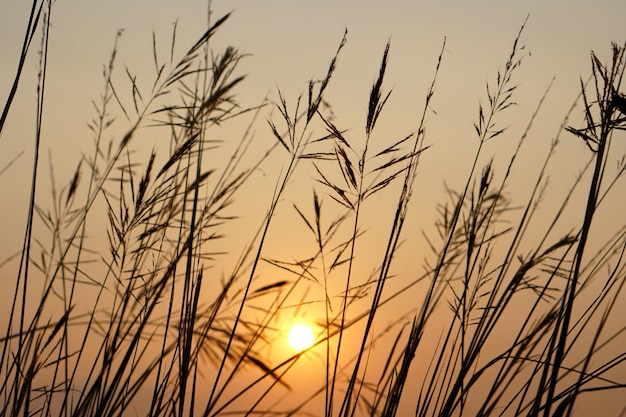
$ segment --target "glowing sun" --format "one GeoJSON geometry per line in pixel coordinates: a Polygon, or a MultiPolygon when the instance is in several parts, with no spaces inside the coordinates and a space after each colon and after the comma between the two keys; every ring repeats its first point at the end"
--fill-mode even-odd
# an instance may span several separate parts
{"type": "Polygon", "coordinates": [[[311,327],[305,324],[299,323],[301,324],[295,324],[290,330],[288,334],[288,340],[289,344],[294,350],[298,351],[302,351],[312,346],[314,342],[315,338],[311,327]]]}

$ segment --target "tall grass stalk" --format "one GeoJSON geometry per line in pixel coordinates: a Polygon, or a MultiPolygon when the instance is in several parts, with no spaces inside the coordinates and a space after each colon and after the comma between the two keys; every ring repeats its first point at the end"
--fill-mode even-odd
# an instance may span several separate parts
{"type": "MultiPolygon", "coordinates": [[[[26,226],[13,300],[7,326],[7,339],[14,319],[15,308],[19,308],[18,315],[19,321],[17,339],[18,348],[14,354],[14,363],[25,364],[31,359],[28,347],[22,351],[22,346],[31,340],[25,327],[26,315],[25,309],[28,302],[30,257],[33,239],[33,220],[35,212],[35,199],[38,183],[37,178],[42,130],[46,75],[48,52],[48,40],[50,25],[49,17],[52,3],[48,2],[44,15],[39,66],[37,90],[35,139],[33,164],[26,226]]],[[[13,398],[11,402],[12,406],[12,413],[19,414],[23,406],[26,411],[31,401],[33,371],[36,363],[33,358],[29,365],[28,371],[20,375],[16,374],[11,387],[13,398]]],[[[4,124],[13,99],[15,95],[26,55],[44,4],[43,1],[35,16],[36,2],[34,2],[29,19],[28,27],[15,79],[0,120],[0,133],[4,124]]],[[[8,354],[5,344],[0,362],[0,368],[2,368],[8,354]]],[[[36,340],[33,355],[37,356],[41,340],[36,340]]]]}
{"type": "MultiPolygon", "coordinates": [[[[563,298],[563,311],[558,332],[558,339],[544,412],[544,416],[549,416],[560,369],[564,359],[574,302],[581,273],[583,257],[588,240],[592,222],[595,215],[606,166],[610,141],[614,131],[623,127],[623,114],[616,104],[622,99],[619,93],[626,63],[624,56],[625,47],[614,44],[612,48],[612,59],[610,64],[606,66],[594,55],[592,55],[592,67],[596,98],[595,102],[598,108],[599,120],[594,120],[592,104],[588,99],[583,85],[583,94],[586,125],[583,129],[569,128],[569,131],[580,137],[595,154],[595,163],[588,196],[583,222],[571,272],[567,283],[566,294],[563,298]]],[[[570,415],[585,374],[589,365],[589,361],[595,345],[595,340],[572,393],[563,402],[566,415],[570,415]]]]}

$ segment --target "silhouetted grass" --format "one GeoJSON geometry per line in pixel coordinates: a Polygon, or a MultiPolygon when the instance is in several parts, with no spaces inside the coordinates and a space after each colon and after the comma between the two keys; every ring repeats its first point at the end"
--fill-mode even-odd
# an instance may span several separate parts
{"type": "MultiPolygon", "coordinates": [[[[378,122],[392,94],[385,82],[392,47],[387,43],[368,99],[362,132],[344,130],[326,99],[347,40],[345,33],[323,79],[309,83],[304,94],[291,104],[279,90],[278,100],[247,109],[236,101],[243,78],[237,69],[244,56],[232,46],[214,51],[211,39],[230,16],[215,21],[179,59],[175,59],[175,27],[172,35],[169,60],[161,61],[153,40],[155,75],[146,90],[127,68],[129,92],[120,90],[114,81],[117,46],[103,72],[103,90],[89,125],[94,146],[78,163],[69,184],[58,190],[52,176],[50,208],[38,202],[41,120],[44,112],[50,4],[35,1],[13,86],[17,86],[37,24],[42,28],[35,156],[28,219],[0,356],[2,416],[58,415],[73,416],[144,415],[260,415],[391,416],[410,411],[417,416],[496,415],[563,416],[575,414],[577,402],[598,392],[624,389],[625,352],[618,347],[625,327],[606,327],[618,315],[626,276],[622,260],[626,244],[624,219],[614,219],[614,234],[593,237],[602,240],[590,246],[593,220],[624,172],[623,159],[609,172],[612,139],[621,140],[626,126],[626,99],[621,91],[626,45],[612,45],[612,57],[606,65],[593,53],[591,82],[581,84],[583,127],[569,126],[569,114],[541,162],[522,171],[533,187],[526,201],[514,201],[507,191],[521,151],[550,90],[550,84],[518,139],[499,124],[501,115],[514,109],[518,69],[526,57],[522,26],[502,67],[487,88],[487,103],[478,107],[471,167],[461,191],[450,190],[437,218],[420,218],[431,253],[421,270],[398,278],[395,266],[413,256],[399,247],[416,232],[404,228],[412,197],[429,198],[415,186],[422,157],[427,159],[426,118],[436,93],[437,75],[444,60],[445,40],[414,132],[382,143],[378,122]],[[236,230],[240,221],[230,206],[243,199],[257,172],[276,158],[284,159],[271,196],[246,203],[263,215],[229,271],[222,262],[225,253],[240,249],[225,246],[223,236],[236,230]],[[547,175],[563,133],[588,145],[590,160],[560,204],[539,210],[547,189],[547,175]],[[271,355],[284,316],[296,317],[310,305],[322,311],[316,345],[302,352],[271,355]],[[370,206],[390,225],[373,271],[363,274],[371,260],[356,255],[366,245],[370,206]],[[311,249],[310,255],[274,254],[269,241],[276,226],[291,221],[287,207],[300,223],[290,224],[291,240],[311,249]],[[300,377],[298,366],[307,357],[321,365],[318,384],[308,375],[308,392],[299,392],[291,386],[300,377]],[[148,129],[170,140],[147,155],[136,153],[134,138],[148,129]],[[566,210],[580,202],[572,195],[587,188],[579,221],[569,233],[557,234],[566,210]],[[249,128],[236,144],[217,141],[213,133],[227,123],[249,123],[249,128]],[[502,140],[518,140],[512,155],[483,161],[486,144],[502,140]],[[380,312],[408,295],[413,301],[389,324],[379,319],[380,312]],[[129,127],[116,141],[107,142],[115,114],[123,115],[129,127]],[[310,207],[290,201],[289,188],[311,189],[310,207]],[[275,141],[264,150],[252,134],[254,126],[275,141]],[[105,249],[90,237],[92,223],[104,229],[105,249]],[[314,173],[314,181],[304,184],[296,173],[305,168],[314,173]],[[529,231],[540,218],[549,222],[539,234],[529,231]],[[372,197],[385,192],[385,207],[372,197]],[[280,271],[280,278],[267,279],[268,271],[280,271]]],[[[2,112],[1,131],[17,90],[13,87],[2,112]]]]}

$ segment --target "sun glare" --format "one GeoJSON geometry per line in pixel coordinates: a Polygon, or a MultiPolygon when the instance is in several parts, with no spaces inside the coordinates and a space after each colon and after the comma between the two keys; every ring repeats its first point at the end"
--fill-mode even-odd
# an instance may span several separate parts
{"type": "Polygon", "coordinates": [[[311,328],[311,327],[305,324],[300,323],[294,325],[290,330],[288,334],[288,340],[289,344],[294,350],[298,351],[302,351],[312,346],[314,342],[315,337],[311,328]]]}

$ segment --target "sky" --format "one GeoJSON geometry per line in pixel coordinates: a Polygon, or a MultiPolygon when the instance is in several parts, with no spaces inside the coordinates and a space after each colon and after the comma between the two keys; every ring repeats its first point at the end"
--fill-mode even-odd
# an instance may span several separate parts
{"type": "MultiPolygon", "coordinates": [[[[554,0],[504,1],[500,0],[388,1],[213,0],[211,21],[232,11],[232,15],[214,39],[214,47],[231,45],[248,54],[239,68],[247,77],[238,97],[247,107],[259,104],[266,95],[275,100],[279,90],[291,104],[305,91],[309,79],[322,79],[346,29],[348,42],[339,57],[337,70],[328,94],[339,125],[362,136],[369,90],[376,77],[385,43],[390,42],[389,66],[384,85],[394,91],[381,118],[384,139],[401,137],[415,130],[444,40],[445,47],[431,112],[427,113],[428,145],[432,145],[421,169],[426,174],[417,181],[421,191],[416,204],[421,213],[432,213],[436,202],[443,198],[442,184],[459,187],[472,163],[466,156],[475,150],[474,129],[479,103],[486,103],[485,83],[493,81],[504,63],[521,26],[528,18],[521,40],[529,53],[516,76],[520,86],[513,115],[503,121],[516,136],[523,132],[535,108],[553,78],[554,82],[533,130],[533,147],[523,157],[522,167],[535,167],[540,156],[544,154],[579,90],[580,80],[590,73],[590,51],[595,51],[601,59],[608,57],[611,42],[626,42],[626,3],[622,0],[554,0]]],[[[154,33],[160,55],[167,57],[174,21],[177,27],[176,42],[179,54],[204,32],[208,18],[206,1],[197,0],[55,0],[52,12],[42,159],[47,174],[48,153],[53,157],[56,179],[63,184],[71,177],[78,157],[92,146],[86,124],[93,116],[92,102],[102,92],[102,69],[110,57],[117,31],[124,29],[118,43],[117,62],[120,83],[124,79],[123,68],[148,79],[155,73],[152,64],[152,37],[154,33]]],[[[1,194],[9,197],[0,202],[0,227],[4,232],[0,253],[9,255],[19,250],[24,223],[33,150],[37,44],[33,46],[8,123],[0,138],[0,170],[17,156],[17,160],[0,177],[1,194]]],[[[22,0],[3,0],[0,10],[0,100],[5,101],[14,75],[30,4],[22,0]]],[[[563,193],[574,180],[586,152],[585,146],[569,137],[571,143],[562,154],[561,167],[577,166],[554,180],[555,194],[563,193]]],[[[522,172],[515,192],[524,193],[527,180],[522,172]]],[[[503,144],[490,150],[495,155],[510,148],[503,144]]],[[[120,117],[115,127],[123,131],[126,123],[120,117]]],[[[267,129],[259,128],[259,136],[271,137],[267,129]]],[[[611,213],[622,213],[619,200],[611,213]]],[[[580,123],[580,111],[572,116],[580,123]]]]}
{"type": "MultiPolygon", "coordinates": [[[[259,103],[267,93],[275,95],[278,89],[291,101],[304,91],[308,80],[322,76],[346,29],[348,42],[340,57],[333,90],[329,96],[347,128],[355,127],[363,120],[369,88],[374,79],[385,43],[391,41],[387,83],[394,91],[387,110],[394,115],[399,134],[413,130],[444,38],[446,46],[434,104],[438,117],[432,120],[431,130],[446,128],[444,135],[469,135],[476,117],[478,102],[485,99],[484,86],[504,63],[514,38],[525,19],[530,16],[522,39],[531,53],[519,74],[521,86],[518,101],[522,111],[530,112],[552,78],[557,77],[546,107],[560,119],[577,93],[579,78],[589,73],[589,54],[592,49],[602,56],[608,55],[610,41],[623,42],[625,37],[621,18],[626,7],[623,2],[606,0],[601,2],[535,1],[520,2],[484,1],[471,2],[453,1],[431,2],[394,1],[315,1],[213,1],[213,19],[232,11],[232,18],[216,38],[216,43],[230,44],[251,55],[241,63],[242,72],[248,75],[245,85],[246,104],[259,103]]],[[[108,61],[116,32],[123,28],[124,33],[119,43],[118,64],[126,66],[136,74],[152,74],[151,38],[153,30],[163,55],[167,54],[173,22],[178,21],[177,44],[182,48],[202,33],[207,21],[205,1],[112,1],[102,2],[66,0],[54,2],[48,71],[49,103],[63,102],[63,106],[51,105],[46,119],[49,148],[54,149],[57,142],[66,143],[66,137],[84,136],[85,123],[92,115],[89,102],[99,95],[101,67],[108,61]]],[[[0,24],[1,77],[0,92],[5,98],[13,75],[29,10],[27,1],[5,0],[0,24]]],[[[9,138],[25,134],[19,126],[32,125],[34,93],[35,59],[27,62],[24,81],[2,141],[4,163],[24,149],[23,140],[9,138]]],[[[444,153],[446,145],[438,131],[432,136],[444,153]]],[[[27,157],[17,162],[28,167],[27,157]]]]}

